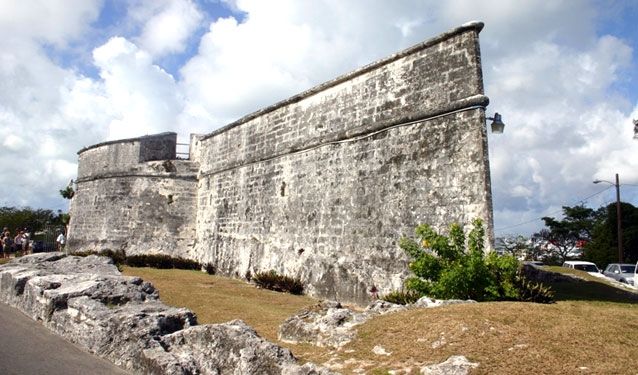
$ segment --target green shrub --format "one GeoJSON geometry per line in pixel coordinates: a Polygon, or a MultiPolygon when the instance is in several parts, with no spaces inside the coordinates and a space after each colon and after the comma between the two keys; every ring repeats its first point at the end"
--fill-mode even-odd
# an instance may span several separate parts
{"type": "Polygon", "coordinates": [[[521,269],[519,268],[516,275],[515,282],[519,293],[518,300],[527,302],[546,303],[554,303],[554,293],[550,287],[545,286],[542,284],[533,282],[525,278],[521,269]]]}
{"type": "Polygon", "coordinates": [[[148,267],[162,269],[175,269],[198,270],[205,268],[207,273],[214,274],[216,268],[211,264],[207,264],[203,267],[199,262],[192,260],[161,254],[147,254],[127,256],[123,250],[114,251],[106,249],[98,252],[94,251],[77,251],[71,255],[82,256],[96,255],[105,256],[111,258],[118,268],[123,265],[134,267],[148,267]]]}
{"type": "Polygon", "coordinates": [[[148,267],[162,269],[177,269],[196,270],[200,270],[202,267],[199,262],[192,260],[161,254],[145,254],[141,255],[132,255],[126,257],[126,265],[133,267],[148,267]]]}
{"type": "Polygon", "coordinates": [[[204,268],[207,274],[212,275],[213,275],[216,273],[216,269],[213,263],[208,263],[206,264],[205,264],[204,268]]]}
{"type": "Polygon", "coordinates": [[[293,294],[299,295],[303,293],[304,286],[300,280],[287,276],[278,274],[273,270],[266,272],[258,272],[253,275],[252,280],[256,285],[262,288],[282,292],[287,292],[293,294]]]}
{"type": "Polygon", "coordinates": [[[481,220],[477,219],[472,222],[473,227],[466,237],[461,227],[457,224],[450,225],[448,237],[437,233],[428,225],[419,225],[415,231],[419,242],[403,237],[398,245],[411,257],[409,268],[414,275],[406,280],[405,287],[419,296],[428,296],[441,299],[472,299],[478,301],[517,300],[533,300],[537,302],[551,300],[551,296],[540,291],[547,289],[543,287],[536,288],[527,283],[518,272],[520,264],[513,256],[499,256],[494,253],[484,254],[484,241],[485,233],[481,220]]]}
{"type": "Polygon", "coordinates": [[[396,304],[405,305],[415,303],[422,295],[416,291],[410,290],[401,290],[397,291],[393,291],[379,298],[385,301],[396,304]]]}
{"type": "Polygon", "coordinates": [[[127,258],[126,254],[124,250],[118,250],[114,251],[110,250],[106,249],[108,250],[103,250],[98,253],[98,255],[110,257],[113,261],[118,267],[126,264],[126,260],[127,258]]]}

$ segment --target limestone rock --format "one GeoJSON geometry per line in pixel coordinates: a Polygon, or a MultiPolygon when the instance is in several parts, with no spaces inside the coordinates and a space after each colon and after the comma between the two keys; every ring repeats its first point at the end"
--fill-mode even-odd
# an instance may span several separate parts
{"type": "Polygon", "coordinates": [[[158,293],[152,285],[136,277],[122,276],[109,258],[93,256],[86,257],[66,256],[62,252],[21,257],[0,267],[0,300],[17,308],[73,343],[124,368],[137,373],[200,374],[249,374],[329,375],[329,370],[310,364],[300,366],[289,351],[259,337],[254,330],[241,321],[235,321],[225,324],[197,326],[196,315],[187,309],[170,307],[159,301],[158,293]]]}
{"type": "Polygon", "coordinates": [[[466,357],[462,356],[451,356],[444,362],[438,364],[430,365],[421,368],[421,375],[467,375],[470,369],[478,367],[480,365],[477,363],[473,363],[468,361],[466,357]]]}
{"type": "Polygon", "coordinates": [[[365,311],[370,312],[381,314],[391,313],[406,310],[408,307],[398,304],[391,303],[383,300],[375,300],[370,304],[366,307],[365,311]]]}
{"type": "Polygon", "coordinates": [[[460,300],[456,299],[444,300],[438,300],[427,297],[422,297],[411,306],[421,308],[428,308],[437,307],[455,304],[478,303],[473,300],[460,300]]]}
{"type": "Polygon", "coordinates": [[[310,343],[322,347],[340,347],[351,341],[355,337],[356,331],[352,328],[357,325],[361,324],[367,320],[371,314],[377,315],[375,313],[367,312],[359,313],[343,307],[339,304],[332,301],[327,301],[303,310],[287,319],[280,327],[279,334],[279,339],[285,342],[295,343],[302,342],[310,343]]]}
{"type": "Polygon", "coordinates": [[[311,365],[300,366],[290,351],[260,338],[253,329],[240,320],[235,320],[224,324],[215,324],[191,327],[162,337],[159,341],[161,345],[144,351],[143,358],[148,372],[156,374],[295,374],[301,375],[321,374],[332,374],[328,370],[311,365]]]}
{"type": "Polygon", "coordinates": [[[372,352],[377,355],[389,356],[393,353],[387,351],[385,348],[379,345],[377,345],[373,347],[372,352]]]}

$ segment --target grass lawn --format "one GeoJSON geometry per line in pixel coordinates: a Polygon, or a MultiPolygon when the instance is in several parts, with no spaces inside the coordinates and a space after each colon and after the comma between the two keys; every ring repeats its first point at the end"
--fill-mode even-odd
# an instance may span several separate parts
{"type": "Polygon", "coordinates": [[[638,335],[638,305],[632,295],[625,292],[608,296],[610,286],[595,280],[559,286],[557,293],[558,302],[550,305],[504,302],[455,305],[440,308],[412,310],[378,317],[359,327],[357,339],[339,350],[281,343],[277,341],[277,330],[280,323],[299,309],[317,302],[311,298],[261,290],[241,281],[208,275],[198,271],[162,270],[125,267],[124,274],[138,276],[153,283],[160,292],[160,297],[166,304],[188,307],[197,314],[200,324],[223,322],[234,319],[242,319],[255,328],[260,335],[290,349],[301,360],[330,365],[335,370],[345,374],[363,373],[386,374],[389,370],[417,374],[419,368],[427,364],[442,362],[452,355],[463,355],[480,365],[472,374],[635,374],[638,361],[638,346],[634,343],[638,335]],[[391,355],[376,355],[371,350],[379,344],[391,355]],[[596,291],[587,291],[594,286],[596,291]]]}

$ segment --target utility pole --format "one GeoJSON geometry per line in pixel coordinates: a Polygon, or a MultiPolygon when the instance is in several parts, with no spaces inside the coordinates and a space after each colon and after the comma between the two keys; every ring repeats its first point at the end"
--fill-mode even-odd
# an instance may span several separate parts
{"type": "Polygon", "coordinates": [[[621,216],[620,192],[619,176],[616,172],[615,178],[616,177],[615,185],[616,189],[616,200],[617,222],[617,229],[618,249],[619,263],[623,263],[623,246],[622,239],[621,216]]]}
{"type": "MultiPolygon", "coordinates": [[[[616,203],[617,225],[617,230],[618,252],[618,262],[623,264],[623,256],[624,258],[623,249],[622,237],[621,214],[620,193],[620,189],[619,176],[617,172],[615,175],[615,183],[609,181],[603,180],[596,180],[592,182],[596,184],[604,182],[609,184],[615,186],[616,190],[616,203]]],[[[638,129],[638,121],[636,124],[636,129],[638,129]]]]}

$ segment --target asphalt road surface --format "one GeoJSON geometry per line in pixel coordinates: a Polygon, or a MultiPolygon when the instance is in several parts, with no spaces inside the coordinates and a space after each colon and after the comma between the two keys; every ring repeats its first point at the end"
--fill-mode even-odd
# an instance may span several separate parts
{"type": "Polygon", "coordinates": [[[69,342],[51,332],[39,323],[31,319],[19,311],[3,303],[0,303],[0,374],[7,375],[16,375],[45,374],[49,375],[96,374],[126,374],[126,372],[112,364],[100,358],[83,351],[69,342]]]}

